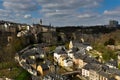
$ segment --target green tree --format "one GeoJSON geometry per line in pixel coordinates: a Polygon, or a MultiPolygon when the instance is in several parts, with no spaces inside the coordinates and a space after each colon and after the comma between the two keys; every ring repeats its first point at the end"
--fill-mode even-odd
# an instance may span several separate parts
{"type": "Polygon", "coordinates": [[[104,51],[102,54],[103,60],[105,61],[109,61],[111,59],[110,56],[112,54],[107,51],[104,51]]]}
{"type": "Polygon", "coordinates": [[[118,68],[120,71],[120,64],[118,64],[118,68]]]}
{"type": "Polygon", "coordinates": [[[115,40],[112,38],[111,38],[103,44],[106,46],[107,45],[115,45],[115,40]]]}
{"type": "Polygon", "coordinates": [[[111,50],[107,49],[104,49],[103,53],[102,54],[103,60],[106,61],[110,61],[108,60],[112,59],[116,60],[117,58],[117,54],[115,54],[115,52],[111,50]]]}

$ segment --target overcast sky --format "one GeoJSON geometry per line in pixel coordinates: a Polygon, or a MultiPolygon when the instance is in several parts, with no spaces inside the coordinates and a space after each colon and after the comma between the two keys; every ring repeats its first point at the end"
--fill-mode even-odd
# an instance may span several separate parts
{"type": "Polygon", "coordinates": [[[5,20],[17,22],[23,23],[27,23],[32,24],[34,21],[34,23],[38,23],[40,20],[41,19],[43,20],[43,24],[48,25],[51,23],[52,25],[57,26],[75,25],[93,25],[108,24],[109,20],[118,20],[120,23],[120,0],[0,0],[0,20],[5,20]]]}

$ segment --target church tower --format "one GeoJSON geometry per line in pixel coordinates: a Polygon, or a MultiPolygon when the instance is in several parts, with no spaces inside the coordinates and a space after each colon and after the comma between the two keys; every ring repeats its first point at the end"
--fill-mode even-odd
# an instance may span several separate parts
{"type": "Polygon", "coordinates": [[[69,46],[69,50],[73,48],[73,44],[72,41],[70,41],[69,46]]]}

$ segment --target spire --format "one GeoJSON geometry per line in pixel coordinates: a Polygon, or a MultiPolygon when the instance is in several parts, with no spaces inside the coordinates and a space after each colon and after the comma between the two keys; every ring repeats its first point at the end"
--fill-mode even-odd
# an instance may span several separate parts
{"type": "Polygon", "coordinates": [[[40,19],[40,25],[42,25],[42,19],[40,19]]]}
{"type": "Polygon", "coordinates": [[[69,49],[72,49],[73,48],[73,44],[71,40],[69,44],[69,49]]]}
{"type": "Polygon", "coordinates": [[[82,38],[81,37],[81,42],[84,43],[84,39],[82,38]]]}

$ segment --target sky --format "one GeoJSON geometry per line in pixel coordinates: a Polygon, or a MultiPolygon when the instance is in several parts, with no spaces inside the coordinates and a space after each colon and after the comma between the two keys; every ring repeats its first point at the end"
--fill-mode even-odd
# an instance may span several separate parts
{"type": "Polygon", "coordinates": [[[0,20],[12,21],[14,22],[31,24],[34,23],[39,23],[40,19],[42,19],[44,25],[48,25],[51,24],[54,26],[79,26],[84,25],[82,26],[100,25],[104,25],[109,24],[109,20],[116,20],[120,22],[120,0],[0,0],[0,20]]]}

